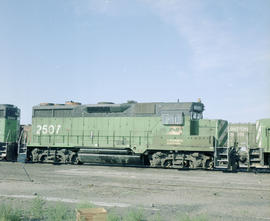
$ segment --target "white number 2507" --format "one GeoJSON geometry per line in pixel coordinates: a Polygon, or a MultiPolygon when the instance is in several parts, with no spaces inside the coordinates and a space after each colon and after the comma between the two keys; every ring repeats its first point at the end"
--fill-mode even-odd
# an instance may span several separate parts
{"type": "Polygon", "coordinates": [[[50,135],[54,134],[58,134],[61,127],[61,125],[48,125],[44,124],[46,125],[37,125],[37,129],[36,134],[40,135],[41,134],[50,134],[50,135]]]}

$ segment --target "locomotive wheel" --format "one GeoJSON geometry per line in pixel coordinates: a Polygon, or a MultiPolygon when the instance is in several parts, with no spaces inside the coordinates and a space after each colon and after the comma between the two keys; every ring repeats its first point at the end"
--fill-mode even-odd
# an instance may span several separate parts
{"type": "Polygon", "coordinates": [[[189,168],[194,169],[195,167],[194,163],[191,161],[189,161],[189,168]]]}
{"type": "Polygon", "coordinates": [[[166,158],[169,156],[165,153],[159,152],[155,152],[157,153],[154,153],[150,159],[150,166],[153,167],[164,167],[163,164],[164,166],[164,162],[166,162],[166,158]]]}
{"type": "Polygon", "coordinates": [[[70,161],[71,163],[72,164],[76,165],[79,164],[79,162],[80,162],[77,154],[75,153],[74,152],[71,156],[70,160],[71,159],[70,161]]]}
{"type": "Polygon", "coordinates": [[[162,163],[162,167],[167,168],[172,168],[173,164],[171,160],[166,160],[166,161],[162,163]]]}
{"type": "Polygon", "coordinates": [[[198,167],[199,164],[200,166],[200,161],[196,160],[196,158],[191,158],[193,159],[189,160],[188,164],[188,168],[193,169],[199,168],[198,167]]]}
{"type": "Polygon", "coordinates": [[[66,156],[64,152],[60,151],[58,151],[56,155],[56,157],[55,161],[58,163],[63,163],[63,164],[67,163],[68,156],[67,155],[66,156]]]}
{"type": "Polygon", "coordinates": [[[206,160],[203,166],[205,166],[202,168],[207,169],[212,169],[213,167],[213,161],[211,159],[207,159],[209,160],[206,160]]]}
{"type": "Polygon", "coordinates": [[[39,160],[39,153],[37,152],[39,152],[37,148],[36,148],[31,151],[30,159],[31,157],[30,161],[34,162],[38,162],[39,160]]]}
{"type": "Polygon", "coordinates": [[[43,154],[42,154],[40,155],[39,156],[39,162],[46,162],[47,160],[47,155],[43,154]]]}

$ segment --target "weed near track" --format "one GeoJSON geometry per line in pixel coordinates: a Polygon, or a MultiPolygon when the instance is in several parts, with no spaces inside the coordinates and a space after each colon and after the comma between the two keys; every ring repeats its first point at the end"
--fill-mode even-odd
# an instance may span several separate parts
{"type": "MultiPolygon", "coordinates": [[[[21,207],[12,205],[7,203],[0,202],[0,221],[76,221],[76,211],[73,207],[69,206],[62,202],[58,202],[53,205],[49,205],[45,200],[38,196],[30,202],[30,207],[26,209],[22,209],[21,207]]],[[[127,209],[128,211],[124,215],[120,215],[109,211],[107,221],[168,221],[159,215],[158,213],[156,217],[149,218],[146,216],[143,209],[127,209]]],[[[174,220],[176,221],[208,221],[208,219],[204,217],[200,216],[196,217],[182,216],[174,220]]],[[[76,205],[76,209],[89,208],[93,208],[96,206],[87,202],[83,202],[76,205]]]]}

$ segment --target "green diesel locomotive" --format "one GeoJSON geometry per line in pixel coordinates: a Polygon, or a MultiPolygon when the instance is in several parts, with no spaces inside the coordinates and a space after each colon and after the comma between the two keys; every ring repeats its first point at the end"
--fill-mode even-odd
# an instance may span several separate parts
{"type": "Polygon", "coordinates": [[[7,104],[0,104],[0,159],[4,159],[14,161],[17,159],[18,138],[19,138],[20,118],[20,109],[13,105],[7,104]]]}
{"type": "Polygon", "coordinates": [[[27,162],[49,162],[70,163],[74,164],[81,163],[101,163],[142,164],[149,165],[153,167],[185,168],[198,168],[227,167],[231,165],[230,156],[233,148],[227,147],[228,129],[228,122],[223,120],[208,120],[203,118],[204,105],[200,101],[196,102],[170,102],[138,103],[134,101],[130,101],[122,104],[116,104],[109,102],[101,102],[97,104],[85,105],[73,102],[68,102],[65,104],[60,104],[44,103],[33,107],[32,126],[32,134],[27,147],[27,162]]]}
{"type": "Polygon", "coordinates": [[[270,165],[270,119],[261,119],[256,121],[256,123],[229,123],[229,137],[230,145],[233,145],[239,148],[239,156],[242,166],[246,166],[250,168],[269,167],[270,165]]]}

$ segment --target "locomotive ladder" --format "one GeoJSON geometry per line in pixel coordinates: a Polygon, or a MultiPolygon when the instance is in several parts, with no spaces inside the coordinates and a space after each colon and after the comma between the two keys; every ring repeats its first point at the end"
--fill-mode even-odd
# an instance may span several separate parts
{"type": "Polygon", "coordinates": [[[264,159],[263,148],[248,148],[248,168],[259,167],[263,167],[264,163],[264,159]]]}
{"type": "Polygon", "coordinates": [[[214,156],[214,164],[215,168],[224,169],[228,169],[230,165],[230,148],[228,147],[215,147],[214,156]]]}
{"type": "Polygon", "coordinates": [[[3,158],[7,156],[8,143],[9,145],[8,141],[10,134],[10,130],[9,130],[7,135],[5,145],[2,146],[0,150],[0,158],[3,158]]]}
{"type": "Polygon", "coordinates": [[[2,146],[1,148],[0,146],[0,158],[2,158],[6,157],[7,153],[7,147],[6,146],[2,146]]]}

